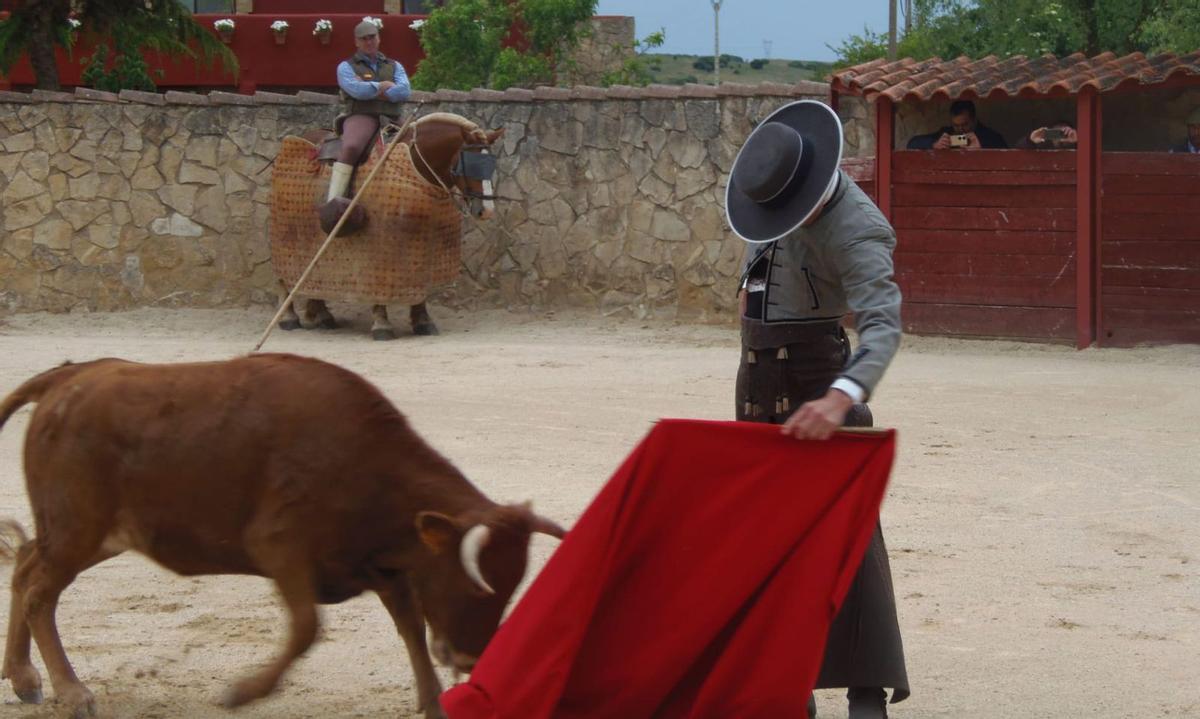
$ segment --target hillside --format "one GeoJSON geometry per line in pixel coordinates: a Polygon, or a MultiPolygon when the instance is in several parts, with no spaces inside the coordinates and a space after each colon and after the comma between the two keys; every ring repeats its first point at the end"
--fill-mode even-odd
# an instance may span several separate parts
{"type": "MultiPolygon", "coordinates": [[[[764,82],[777,82],[792,83],[802,80],[824,81],[833,64],[825,62],[781,59],[762,60],[722,54],[721,81],[754,84],[764,82]]],[[[648,53],[643,56],[653,77],[653,82],[658,84],[713,83],[712,56],[648,53]],[[703,67],[696,67],[697,62],[703,67]]]]}

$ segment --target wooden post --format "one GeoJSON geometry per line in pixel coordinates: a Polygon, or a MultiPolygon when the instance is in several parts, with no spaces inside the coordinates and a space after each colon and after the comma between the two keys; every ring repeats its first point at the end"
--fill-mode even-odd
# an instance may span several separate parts
{"type": "Polygon", "coordinates": [[[876,101],[876,173],[875,177],[876,187],[876,204],[887,219],[891,222],[891,193],[892,155],[894,128],[894,106],[890,99],[881,95],[876,101]]]}
{"type": "Polygon", "coordinates": [[[1076,154],[1076,265],[1076,345],[1080,350],[1096,342],[1099,310],[1098,295],[1098,219],[1099,149],[1099,100],[1094,88],[1084,88],[1077,97],[1077,117],[1078,139],[1076,154]]]}

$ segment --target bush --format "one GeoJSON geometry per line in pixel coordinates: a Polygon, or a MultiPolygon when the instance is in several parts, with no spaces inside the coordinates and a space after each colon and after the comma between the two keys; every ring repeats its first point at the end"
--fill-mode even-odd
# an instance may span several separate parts
{"type": "Polygon", "coordinates": [[[595,12],[596,0],[447,0],[444,5],[434,9],[419,30],[420,40],[426,56],[412,79],[413,87],[421,90],[452,89],[467,90],[479,87],[499,89],[516,86],[530,87],[553,82],[556,74],[568,66],[570,53],[588,30],[586,22],[595,12]],[[530,47],[522,50],[501,47],[514,26],[520,26],[530,47]]]}
{"type": "Polygon", "coordinates": [[[756,70],[760,70],[767,65],[770,61],[766,59],[755,59],[749,63],[751,68],[756,70]]]}
{"type": "Polygon", "coordinates": [[[712,57],[701,57],[694,61],[692,65],[693,68],[704,72],[712,72],[714,69],[714,63],[712,57]]]}
{"type": "Polygon", "coordinates": [[[804,68],[807,64],[803,61],[797,60],[793,60],[788,63],[788,68],[804,68]]]}

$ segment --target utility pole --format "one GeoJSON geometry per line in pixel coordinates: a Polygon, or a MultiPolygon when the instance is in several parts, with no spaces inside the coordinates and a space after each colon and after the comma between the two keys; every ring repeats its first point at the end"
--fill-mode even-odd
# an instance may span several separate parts
{"type": "Polygon", "coordinates": [[[763,39],[764,53],[764,58],[768,60],[771,59],[771,56],[773,44],[773,40],[767,39],[763,39]]]}
{"type": "Polygon", "coordinates": [[[889,21],[888,48],[887,57],[889,61],[895,61],[897,58],[897,0],[889,0],[889,21]]]}
{"type": "Polygon", "coordinates": [[[720,62],[719,29],[719,14],[721,6],[725,0],[710,0],[714,10],[714,85],[720,85],[720,62]]]}
{"type": "Polygon", "coordinates": [[[903,0],[904,15],[905,19],[904,28],[904,35],[906,36],[912,29],[912,25],[913,19],[912,15],[913,7],[913,0],[903,0]]]}

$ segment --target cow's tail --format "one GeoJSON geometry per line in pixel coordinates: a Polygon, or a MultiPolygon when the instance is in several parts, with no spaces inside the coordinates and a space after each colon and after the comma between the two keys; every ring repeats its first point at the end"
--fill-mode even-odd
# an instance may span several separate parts
{"type": "Polygon", "coordinates": [[[23,526],[14,520],[0,520],[0,561],[9,562],[15,560],[21,548],[25,546],[30,540],[23,526]]]}
{"type": "Polygon", "coordinates": [[[53,369],[41,373],[28,380],[11,393],[0,402],[0,429],[14,412],[25,404],[37,402],[45,393],[63,381],[71,378],[83,370],[93,366],[94,362],[75,364],[68,362],[53,369]]]}

